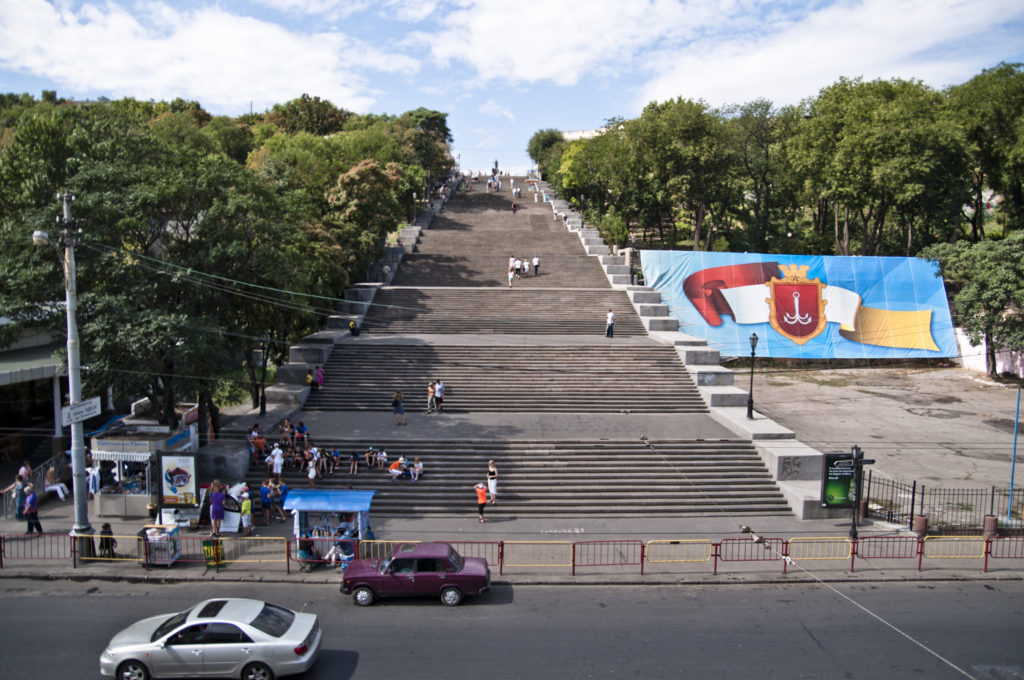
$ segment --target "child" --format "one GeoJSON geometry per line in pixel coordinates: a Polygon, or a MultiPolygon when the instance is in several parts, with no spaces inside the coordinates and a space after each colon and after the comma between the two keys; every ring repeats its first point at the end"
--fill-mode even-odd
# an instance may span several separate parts
{"type": "Polygon", "coordinates": [[[252,504],[250,494],[246,492],[242,494],[241,511],[241,522],[244,532],[244,536],[253,536],[252,529],[252,504]]]}
{"type": "Polygon", "coordinates": [[[101,558],[109,558],[111,559],[115,557],[116,541],[113,536],[112,528],[110,523],[103,523],[100,534],[99,553],[101,558]]]}

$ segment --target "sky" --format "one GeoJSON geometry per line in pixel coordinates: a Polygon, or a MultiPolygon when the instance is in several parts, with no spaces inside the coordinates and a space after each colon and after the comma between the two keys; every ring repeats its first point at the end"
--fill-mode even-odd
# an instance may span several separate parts
{"type": "Polygon", "coordinates": [[[525,148],[534,132],[548,127],[566,131],[600,128],[607,119],[636,117],[647,103],[679,97],[704,101],[715,107],[767,98],[777,106],[799,103],[840,78],[917,79],[937,89],[960,83],[1001,62],[1024,62],[1024,0],[548,0],[516,3],[493,0],[0,0],[0,92],[29,93],[38,98],[45,89],[69,99],[119,98],[196,100],[212,114],[233,116],[263,110],[306,93],[359,113],[398,114],[421,106],[447,113],[459,165],[466,170],[488,170],[497,160],[501,168],[520,173],[532,165],[525,148]]]}

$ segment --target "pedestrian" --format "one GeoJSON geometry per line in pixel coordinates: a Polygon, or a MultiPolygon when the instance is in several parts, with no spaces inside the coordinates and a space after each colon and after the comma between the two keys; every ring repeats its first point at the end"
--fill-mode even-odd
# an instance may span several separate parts
{"type": "Polygon", "coordinates": [[[271,498],[271,479],[268,478],[262,482],[260,489],[261,508],[264,519],[265,526],[270,526],[270,516],[272,503],[271,498]]]}
{"type": "Polygon", "coordinates": [[[314,373],[314,376],[318,390],[322,389],[324,382],[324,373],[321,366],[316,366],[314,373]]]}
{"type": "Polygon", "coordinates": [[[26,483],[22,476],[19,473],[16,477],[13,491],[15,504],[15,518],[18,522],[24,520],[25,489],[26,483]]]}
{"type": "Polygon", "coordinates": [[[306,386],[312,391],[317,391],[317,383],[312,369],[308,370],[304,380],[306,386]]]}
{"type": "Polygon", "coordinates": [[[487,486],[483,483],[479,483],[473,487],[477,497],[479,519],[480,524],[485,522],[484,513],[487,502],[487,486]]]}
{"type": "Polygon", "coordinates": [[[361,455],[358,451],[353,451],[350,455],[350,460],[349,475],[357,475],[358,471],[359,463],[361,455]]]}
{"type": "Polygon", "coordinates": [[[53,466],[46,471],[44,489],[47,492],[56,492],[60,500],[65,500],[70,493],[66,485],[58,478],[56,470],[53,466]]]}
{"type": "Polygon", "coordinates": [[[539,268],[540,260],[538,256],[534,256],[532,260],[533,274],[536,278],[539,274],[539,268]]]}
{"type": "Polygon", "coordinates": [[[518,208],[517,204],[514,199],[511,206],[512,211],[514,215],[518,213],[518,208]]]}
{"type": "Polygon", "coordinates": [[[25,486],[25,500],[23,508],[23,516],[27,523],[27,529],[26,534],[32,534],[35,529],[42,536],[43,530],[38,518],[38,501],[34,489],[34,483],[28,482],[25,486]]]}
{"type": "Polygon", "coordinates": [[[406,425],[406,419],[403,402],[404,398],[401,391],[394,391],[392,404],[396,425],[406,425]]]}
{"type": "Polygon", "coordinates": [[[614,329],[614,325],[616,317],[615,313],[609,308],[606,318],[606,337],[611,338],[613,337],[614,329]]]}
{"type": "Polygon", "coordinates": [[[313,454],[308,453],[307,466],[307,472],[308,486],[311,490],[315,488],[315,480],[317,476],[317,461],[313,454]]]}
{"type": "Polygon", "coordinates": [[[512,289],[512,285],[514,277],[514,270],[513,266],[510,265],[508,272],[508,287],[512,289]]]}
{"type": "Polygon", "coordinates": [[[410,474],[413,482],[417,482],[422,474],[423,470],[423,465],[419,457],[416,457],[413,464],[410,468],[410,474]]]}
{"type": "Polygon", "coordinates": [[[31,467],[28,460],[23,460],[23,462],[17,473],[22,479],[25,484],[31,481],[32,468],[31,467]]]}
{"type": "Polygon", "coordinates": [[[488,464],[487,479],[487,486],[491,505],[496,503],[498,471],[493,460],[489,460],[488,464]]]}
{"type": "Polygon", "coordinates": [[[99,550],[99,557],[111,559],[116,558],[116,548],[117,542],[114,537],[111,523],[102,523],[100,535],[99,550]]]}
{"type": "Polygon", "coordinates": [[[211,537],[219,538],[221,523],[224,518],[224,503],[226,497],[222,486],[218,480],[214,480],[210,486],[210,501],[211,537]]]}
{"type": "Polygon", "coordinates": [[[521,259],[516,258],[513,265],[514,269],[515,278],[520,278],[523,263],[521,259]]]}
{"type": "Polygon", "coordinates": [[[443,405],[446,389],[445,385],[441,379],[437,379],[435,383],[435,400],[437,408],[437,412],[439,413],[443,412],[444,407],[443,405]]]}
{"type": "Polygon", "coordinates": [[[271,493],[271,506],[273,512],[281,522],[287,521],[283,509],[284,495],[287,488],[281,481],[271,481],[270,485],[271,493]]]}
{"type": "Polygon", "coordinates": [[[284,453],[280,446],[275,446],[271,452],[270,461],[271,473],[277,480],[280,484],[284,461],[284,453]]]}
{"type": "Polygon", "coordinates": [[[436,398],[435,385],[434,381],[431,381],[428,386],[427,395],[427,406],[426,413],[431,413],[436,411],[436,398]]]}
{"type": "Polygon", "coordinates": [[[252,502],[249,493],[246,492],[241,495],[242,501],[240,506],[241,512],[241,525],[244,532],[244,536],[253,536],[252,529],[253,522],[252,511],[252,502]]]}

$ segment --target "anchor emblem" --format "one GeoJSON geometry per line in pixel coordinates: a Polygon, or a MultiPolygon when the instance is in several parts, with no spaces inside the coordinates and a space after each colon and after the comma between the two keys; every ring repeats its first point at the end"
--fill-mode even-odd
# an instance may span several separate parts
{"type": "Polygon", "coordinates": [[[794,312],[789,314],[785,314],[783,318],[787,324],[794,324],[807,325],[811,323],[812,319],[810,314],[800,315],[799,303],[800,293],[795,291],[791,294],[793,299],[794,312]]]}
{"type": "Polygon", "coordinates": [[[807,278],[808,265],[779,265],[782,277],[772,277],[767,284],[771,292],[771,297],[766,299],[770,309],[769,322],[776,331],[799,345],[806,343],[818,335],[825,329],[827,321],[825,313],[826,302],[821,295],[826,285],[819,280],[807,278]]]}

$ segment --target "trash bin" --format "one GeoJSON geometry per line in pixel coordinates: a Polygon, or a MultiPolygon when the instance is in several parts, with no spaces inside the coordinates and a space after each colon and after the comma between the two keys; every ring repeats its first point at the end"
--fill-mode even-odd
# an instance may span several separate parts
{"type": "Polygon", "coordinates": [[[219,539],[210,538],[202,540],[202,545],[203,553],[207,568],[218,568],[224,565],[224,559],[222,545],[219,539]]]}
{"type": "Polygon", "coordinates": [[[170,566],[177,560],[180,554],[179,530],[177,526],[171,525],[147,525],[137,533],[139,544],[140,563],[147,566],[151,565],[170,566]]]}

